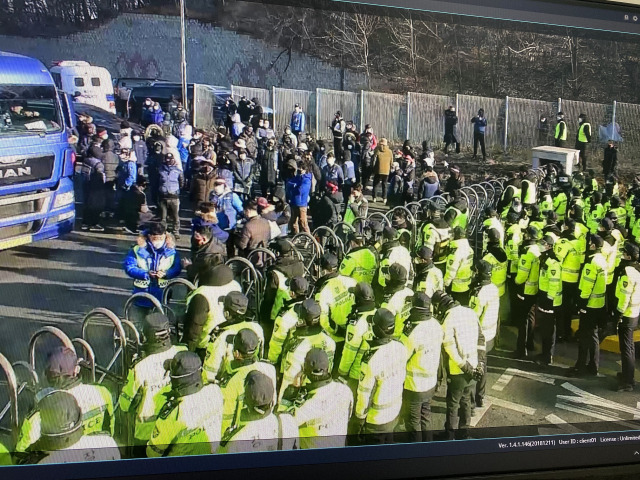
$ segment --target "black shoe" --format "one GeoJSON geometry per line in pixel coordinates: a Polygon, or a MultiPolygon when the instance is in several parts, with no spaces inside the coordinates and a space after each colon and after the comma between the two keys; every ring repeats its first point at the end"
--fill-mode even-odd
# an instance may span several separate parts
{"type": "Polygon", "coordinates": [[[483,397],[476,397],[475,402],[477,408],[482,408],[484,405],[484,401],[483,397]]]}
{"type": "Polygon", "coordinates": [[[587,376],[587,371],[585,367],[572,367],[568,369],[567,374],[568,377],[581,378],[587,376]]]}
{"type": "Polygon", "coordinates": [[[522,351],[517,350],[513,352],[514,358],[521,359],[528,359],[529,357],[527,350],[524,350],[522,351]]]}
{"type": "Polygon", "coordinates": [[[620,384],[622,385],[619,385],[616,391],[619,392],[632,392],[634,389],[633,385],[624,384],[620,384]]]}
{"type": "Polygon", "coordinates": [[[542,355],[538,355],[535,360],[535,363],[542,366],[550,366],[552,363],[552,359],[550,358],[546,358],[542,355]]]}

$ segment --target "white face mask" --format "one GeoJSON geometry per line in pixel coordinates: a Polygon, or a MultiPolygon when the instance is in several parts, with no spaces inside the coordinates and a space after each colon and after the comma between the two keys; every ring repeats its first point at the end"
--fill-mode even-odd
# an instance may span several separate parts
{"type": "Polygon", "coordinates": [[[159,110],[159,106],[154,106],[154,110],[157,110],[155,111],[159,110]]]}
{"type": "Polygon", "coordinates": [[[155,249],[157,250],[163,247],[165,243],[165,240],[159,240],[157,241],[153,241],[152,244],[154,248],[155,249]]]}
{"type": "Polygon", "coordinates": [[[246,155],[247,154],[240,154],[239,156],[240,160],[245,160],[247,158],[246,155]]]}
{"type": "Polygon", "coordinates": [[[139,141],[141,137],[137,135],[135,135],[132,137],[135,142],[139,141]]]}
{"type": "Polygon", "coordinates": [[[224,186],[216,186],[215,188],[214,186],[214,191],[217,195],[221,195],[224,191],[224,186]]]}
{"type": "Polygon", "coordinates": [[[329,158],[328,160],[327,158],[327,163],[329,166],[333,166],[335,163],[335,159],[331,158],[329,158]]]}

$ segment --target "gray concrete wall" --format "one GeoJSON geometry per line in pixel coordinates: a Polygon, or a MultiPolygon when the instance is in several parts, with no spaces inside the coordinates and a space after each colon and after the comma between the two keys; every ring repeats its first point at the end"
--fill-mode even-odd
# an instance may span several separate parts
{"type": "MultiPolygon", "coordinates": [[[[114,77],[146,77],[179,80],[180,55],[179,18],[155,15],[123,14],[112,21],[94,30],[57,38],[31,38],[0,35],[0,49],[39,58],[47,65],[56,60],[86,60],[93,64],[106,67],[114,77]]],[[[190,20],[187,26],[188,40],[187,47],[188,81],[226,86],[232,84],[265,88],[273,86],[313,90],[317,87],[335,89],[341,89],[341,69],[310,56],[292,52],[291,61],[287,69],[288,54],[284,53],[276,60],[282,49],[257,39],[190,20]]],[[[364,75],[345,70],[345,90],[357,90],[366,84],[364,75]]]]}

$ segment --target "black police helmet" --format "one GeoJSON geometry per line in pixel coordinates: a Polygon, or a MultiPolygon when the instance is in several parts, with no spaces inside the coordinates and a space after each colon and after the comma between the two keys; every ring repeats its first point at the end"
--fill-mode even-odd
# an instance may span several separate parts
{"type": "Polygon", "coordinates": [[[392,312],[385,308],[381,308],[376,311],[373,317],[372,321],[373,327],[373,331],[376,337],[380,338],[384,338],[392,336],[394,332],[395,326],[395,316],[392,312]]]}
{"type": "Polygon", "coordinates": [[[82,428],[82,412],[75,397],[69,392],[61,390],[55,390],[40,400],[37,407],[40,414],[41,436],[55,436],[57,437],[70,434],[82,428]]]}

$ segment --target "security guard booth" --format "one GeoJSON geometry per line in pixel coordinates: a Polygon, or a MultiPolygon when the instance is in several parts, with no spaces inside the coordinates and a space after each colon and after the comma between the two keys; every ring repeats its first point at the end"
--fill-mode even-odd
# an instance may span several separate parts
{"type": "Polygon", "coordinates": [[[576,166],[579,166],[579,150],[549,146],[541,146],[532,148],[532,167],[536,169],[552,163],[560,165],[563,171],[570,176],[573,172],[576,166]]]}

